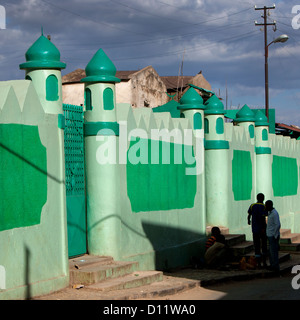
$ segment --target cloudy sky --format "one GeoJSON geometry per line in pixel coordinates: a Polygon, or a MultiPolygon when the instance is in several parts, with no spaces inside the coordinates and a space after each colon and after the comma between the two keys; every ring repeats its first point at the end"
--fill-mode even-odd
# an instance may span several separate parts
{"type": "Polygon", "coordinates": [[[276,21],[276,31],[272,26],[268,26],[268,43],[282,34],[289,34],[289,41],[283,44],[272,44],[269,48],[269,71],[270,107],[276,109],[276,121],[300,126],[300,88],[299,84],[300,70],[300,29],[292,29],[292,19],[297,24],[298,19],[291,9],[300,2],[287,0],[283,1],[263,2],[235,0],[122,0],[8,0],[0,2],[6,12],[6,29],[0,30],[1,41],[0,54],[0,80],[24,79],[24,71],[19,70],[19,64],[25,61],[25,53],[28,48],[40,35],[42,25],[46,36],[50,34],[53,42],[61,52],[61,60],[67,63],[67,68],[62,71],[64,75],[78,68],[84,68],[96,51],[102,47],[119,70],[136,70],[152,65],[161,76],[170,75],[177,76],[183,60],[183,75],[195,75],[201,70],[216,92],[221,94],[226,108],[226,86],[227,88],[227,108],[241,107],[245,104],[251,107],[264,107],[264,33],[254,22],[262,23],[262,11],[255,10],[253,6],[261,7],[276,4],[275,10],[269,10],[268,22],[276,21]]]}

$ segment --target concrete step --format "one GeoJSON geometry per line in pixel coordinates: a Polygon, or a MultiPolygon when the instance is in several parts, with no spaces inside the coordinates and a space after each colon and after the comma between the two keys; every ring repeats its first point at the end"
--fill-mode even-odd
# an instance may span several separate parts
{"type": "Polygon", "coordinates": [[[118,278],[105,280],[105,281],[93,284],[86,287],[88,289],[100,291],[105,292],[116,290],[129,289],[138,287],[148,285],[155,282],[159,282],[163,280],[163,272],[159,271],[137,271],[132,273],[118,278]]]}
{"type": "Polygon", "coordinates": [[[252,252],[254,248],[253,242],[251,241],[245,241],[234,245],[230,247],[231,253],[232,251],[233,256],[237,257],[238,256],[243,256],[247,254],[248,253],[252,252]]]}
{"type": "Polygon", "coordinates": [[[246,241],[246,239],[245,234],[226,234],[224,235],[226,242],[226,244],[230,247],[235,245],[246,241]]]}
{"type": "Polygon", "coordinates": [[[290,253],[281,252],[280,251],[278,255],[279,261],[279,263],[282,263],[287,261],[291,259],[291,257],[290,253]]]}
{"type": "Polygon", "coordinates": [[[291,233],[291,229],[280,229],[280,237],[286,238],[284,237],[289,237],[289,236],[291,233]]]}
{"type": "MultiPolygon", "coordinates": [[[[279,252],[279,263],[282,263],[287,261],[291,259],[291,257],[290,253],[286,252],[279,252]]],[[[253,251],[249,253],[245,255],[243,255],[247,258],[252,257],[250,256],[255,256],[255,252],[253,251]]]]}
{"type": "Polygon", "coordinates": [[[292,243],[288,244],[280,243],[280,251],[295,252],[300,251],[300,243],[292,243]]]}
{"type": "MultiPolygon", "coordinates": [[[[218,226],[221,232],[221,234],[225,235],[229,234],[229,228],[221,226],[218,226]]],[[[206,229],[206,235],[210,235],[211,234],[211,230],[213,226],[207,226],[206,229]]]]}
{"type": "Polygon", "coordinates": [[[102,263],[103,264],[108,264],[113,262],[113,258],[109,256],[96,256],[85,254],[85,255],[74,258],[69,259],[69,266],[70,270],[73,269],[78,269],[96,264],[98,265],[102,263]]]}
{"type": "Polygon", "coordinates": [[[129,274],[133,272],[138,269],[138,262],[114,261],[112,257],[90,256],[86,256],[73,259],[69,262],[70,266],[69,273],[70,271],[70,284],[71,286],[76,284],[87,285],[103,281],[109,278],[115,278],[129,274]]]}
{"type": "Polygon", "coordinates": [[[280,237],[280,243],[283,244],[300,243],[300,233],[290,233],[288,236],[280,237]]]}

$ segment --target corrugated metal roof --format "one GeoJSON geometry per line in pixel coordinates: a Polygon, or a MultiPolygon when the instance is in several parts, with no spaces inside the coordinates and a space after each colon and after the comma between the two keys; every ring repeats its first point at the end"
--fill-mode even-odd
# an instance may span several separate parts
{"type": "Polygon", "coordinates": [[[288,125],[281,123],[276,123],[276,128],[288,129],[289,130],[300,133],[300,128],[297,126],[292,125],[288,125]]]}

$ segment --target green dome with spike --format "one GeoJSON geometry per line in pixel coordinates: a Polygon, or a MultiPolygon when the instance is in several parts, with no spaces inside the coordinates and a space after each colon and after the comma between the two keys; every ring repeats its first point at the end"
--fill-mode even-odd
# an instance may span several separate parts
{"type": "Polygon", "coordinates": [[[116,74],[116,68],[115,66],[102,49],[99,49],[87,65],[85,69],[86,73],[86,77],[82,79],[81,78],[81,82],[110,82],[115,83],[121,81],[115,76],[116,74]]]}
{"type": "Polygon", "coordinates": [[[267,115],[264,115],[259,109],[256,113],[255,118],[255,126],[269,126],[268,120],[266,116],[267,115]]]}
{"type": "Polygon", "coordinates": [[[237,122],[254,122],[255,120],[255,115],[253,111],[245,104],[241,109],[237,112],[235,120],[237,122]]]}
{"type": "Polygon", "coordinates": [[[191,87],[187,91],[182,97],[180,100],[180,104],[177,108],[180,110],[195,109],[205,109],[205,106],[204,106],[202,97],[197,93],[195,89],[191,87]]]}
{"type": "Polygon", "coordinates": [[[223,103],[220,100],[214,93],[204,104],[206,106],[205,115],[218,114],[225,114],[224,107],[223,103]]]}
{"type": "Polygon", "coordinates": [[[66,64],[60,61],[60,53],[56,46],[48,39],[42,34],[31,46],[27,51],[25,55],[26,59],[25,63],[20,64],[20,69],[33,69],[37,68],[42,69],[46,68],[51,69],[64,69],[66,66],[66,64]]]}

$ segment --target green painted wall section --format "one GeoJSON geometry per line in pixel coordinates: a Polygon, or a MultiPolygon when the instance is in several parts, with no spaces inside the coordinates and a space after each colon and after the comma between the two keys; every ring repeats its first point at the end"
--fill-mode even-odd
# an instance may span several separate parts
{"type": "Polygon", "coordinates": [[[114,108],[114,94],[112,89],[110,88],[106,88],[103,93],[103,106],[104,110],[113,110],[114,108]]]}
{"type": "Polygon", "coordinates": [[[273,188],[274,196],[289,196],[297,194],[298,186],[298,172],[297,159],[294,158],[284,157],[273,155],[272,174],[272,184],[273,188]]]}
{"type": "Polygon", "coordinates": [[[255,134],[254,127],[254,125],[250,125],[248,129],[249,133],[251,139],[254,138],[255,134]]]}
{"type": "Polygon", "coordinates": [[[56,76],[55,75],[51,75],[47,77],[46,82],[46,100],[51,101],[57,101],[59,98],[58,91],[59,93],[58,84],[58,80],[56,76]]]}
{"type": "Polygon", "coordinates": [[[243,200],[247,200],[251,199],[252,185],[252,170],[251,153],[247,151],[235,150],[233,151],[232,170],[232,188],[234,195],[234,200],[237,201],[243,200]]]}
{"type": "Polygon", "coordinates": [[[185,162],[184,157],[185,152],[192,155],[193,150],[191,146],[168,143],[163,141],[159,141],[143,139],[138,139],[135,141],[131,141],[127,155],[127,182],[128,196],[131,202],[133,212],[166,210],[190,208],[194,207],[194,201],[197,190],[197,181],[195,175],[186,175],[186,168],[192,167],[196,164],[190,165],[185,162]],[[167,157],[164,160],[164,153],[168,148],[170,151],[170,164],[166,163],[167,157]],[[160,153],[151,154],[151,145],[156,144],[159,148],[156,147],[152,148],[160,153]],[[140,159],[140,163],[132,163],[132,157],[140,159]],[[141,155],[147,154],[148,158],[140,158],[141,155]],[[156,164],[152,163],[154,158],[157,158],[156,164]],[[174,157],[174,150],[177,155],[177,158],[174,157]],[[178,156],[181,152],[181,156],[178,156]]]}
{"type": "MultiPolygon", "coordinates": [[[[58,126],[58,114],[45,114],[46,105],[42,105],[33,81],[22,80],[0,82],[0,218],[0,264],[6,269],[6,290],[0,290],[0,300],[11,299],[24,299],[42,295],[67,287],[69,283],[69,275],[67,238],[65,190],[65,172],[63,148],[63,131],[58,126]]],[[[40,86],[45,88],[44,70],[40,70],[40,86]]],[[[58,108],[53,110],[51,101],[51,112],[60,113],[58,108]]]]}
{"type": "Polygon", "coordinates": [[[170,101],[163,105],[152,109],[153,113],[169,112],[171,117],[174,118],[180,118],[181,116],[181,112],[177,108],[180,104],[179,102],[172,100],[170,100],[170,101]]]}
{"type": "Polygon", "coordinates": [[[217,134],[223,134],[224,132],[224,121],[221,117],[217,119],[216,122],[216,130],[217,134]]]}
{"type": "Polygon", "coordinates": [[[91,110],[93,109],[92,104],[92,99],[91,90],[88,88],[86,88],[84,92],[85,102],[86,110],[91,110]]]}
{"type": "Polygon", "coordinates": [[[202,117],[201,113],[197,113],[199,112],[195,113],[193,118],[194,128],[195,130],[199,130],[202,129],[202,117]]]}
{"type": "Polygon", "coordinates": [[[262,141],[268,141],[268,133],[267,129],[263,129],[262,134],[262,141]]]}
{"type": "Polygon", "coordinates": [[[1,124],[0,127],[0,192],[1,196],[0,207],[1,216],[0,217],[0,231],[16,228],[32,226],[40,223],[42,208],[47,200],[47,160],[45,147],[41,144],[37,126],[30,126],[15,124],[1,124]]]}
{"type": "Polygon", "coordinates": [[[204,121],[204,128],[205,134],[208,134],[209,132],[209,123],[208,119],[205,118],[204,121]]]}

